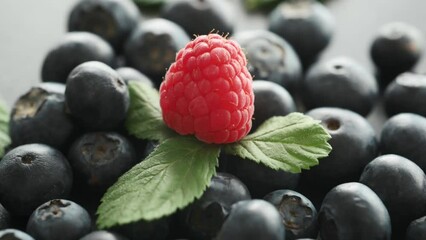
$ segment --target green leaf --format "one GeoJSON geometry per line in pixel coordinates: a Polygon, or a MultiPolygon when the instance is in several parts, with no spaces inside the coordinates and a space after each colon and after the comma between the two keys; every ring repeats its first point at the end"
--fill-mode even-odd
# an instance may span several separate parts
{"type": "Polygon", "coordinates": [[[9,134],[9,122],[10,116],[8,108],[4,102],[0,101],[0,157],[4,157],[6,147],[10,145],[11,141],[9,134]]]}
{"type": "Polygon", "coordinates": [[[327,156],[331,150],[331,145],[327,142],[331,137],[318,121],[311,118],[300,113],[292,113],[283,117],[273,117],[266,121],[253,133],[247,136],[239,142],[225,146],[225,150],[229,153],[261,163],[275,170],[279,169],[296,173],[318,164],[318,159],[327,156]]]}
{"type": "Polygon", "coordinates": [[[129,83],[130,105],[125,125],[129,133],[141,139],[153,140],[160,141],[177,135],[175,132],[166,126],[163,120],[160,105],[160,99],[158,91],[156,89],[141,82],[132,81],[129,83]]]}
{"type": "Polygon", "coordinates": [[[120,225],[143,219],[146,220],[153,220],[173,213],[178,209],[182,208],[201,196],[215,173],[215,168],[218,163],[218,157],[220,150],[220,145],[207,144],[199,141],[193,137],[179,136],[179,137],[167,139],[162,143],[143,161],[122,176],[107,192],[103,197],[100,205],[98,209],[98,219],[97,224],[99,228],[107,228],[116,225],[120,225]]]}

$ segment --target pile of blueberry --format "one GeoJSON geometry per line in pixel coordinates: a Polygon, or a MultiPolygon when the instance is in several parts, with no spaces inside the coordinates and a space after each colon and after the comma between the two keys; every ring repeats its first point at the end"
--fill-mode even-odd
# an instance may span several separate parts
{"type": "Polygon", "coordinates": [[[156,18],[147,19],[131,0],[82,0],[71,10],[68,21],[68,33],[46,54],[41,71],[43,82],[19,96],[11,111],[9,129],[12,142],[0,163],[0,240],[127,240],[202,239],[233,240],[294,240],[298,239],[347,240],[388,240],[392,239],[426,240],[426,139],[426,75],[410,72],[420,58],[425,40],[415,27],[402,23],[391,23],[383,27],[371,45],[371,57],[377,69],[375,75],[347,56],[324,61],[318,61],[321,52],[328,46],[334,30],[334,18],[325,6],[314,0],[295,0],[281,3],[268,15],[269,29],[236,32],[232,9],[234,2],[229,0],[178,0],[166,2],[156,18]],[[250,72],[254,77],[255,108],[252,131],[268,118],[298,111],[321,121],[331,136],[332,152],[316,166],[299,174],[273,170],[253,162],[222,154],[218,172],[201,198],[173,215],[152,221],[141,221],[102,230],[95,227],[96,210],[103,194],[121,175],[146,157],[158,143],[138,139],[128,134],[123,124],[130,104],[127,84],[131,81],[139,81],[158,88],[167,69],[174,60],[177,52],[189,42],[192,36],[209,33],[213,30],[226,33],[244,48],[250,72]],[[384,124],[379,139],[366,117],[380,100],[389,118],[384,124]]]}

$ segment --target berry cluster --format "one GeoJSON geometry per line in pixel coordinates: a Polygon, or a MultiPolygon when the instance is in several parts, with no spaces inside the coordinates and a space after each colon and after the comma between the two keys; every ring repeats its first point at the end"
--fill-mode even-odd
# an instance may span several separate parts
{"type": "Polygon", "coordinates": [[[426,109],[424,103],[426,96],[426,76],[411,71],[420,58],[424,41],[421,34],[415,27],[400,23],[392,23],[383,27],[371,45],[371,58],[376,67],[376,76],[360,64],[348,57],[319,60],[320,55],[332,38],[335,24],[332,16],[325,5],[313,0],[286,1],[278,5],[268,16],[268,30],[236,31],[229,0],[185,0],[167,1],[155,19],[142,19],[140,11],[131,0],[81,0],[73,7],[68,20],[68,32],[45,56],[41,71],[42,83],[32,87],[17,99],[10,114],[9,133],[12,142],[0,162],[0,239],[41,240],[121,240],[212,239],[223,240],[382,239],[426,240],[426,109]],[[320,122],[331,136],[332,153],[309,171],[295,173],[273,170],[255,162],[224,154],[220,155],[216,174],[201,197],[172,215],[149,221],[142,220],[100,230],[95,225],[100,198],[122,175],[151,153],[159,142],[142,140],[129,135],[124,125],[131,104],[129,85],[135,81],[159,89],[162,115],[165,124],[180,135],[192,135],[207,144],[227,144],[241,140],[271,117],[301,111],[320,122]],[[388,118],[381,130],[379,138],[367,118],[380,99],[388,118]],[[212,28],[232,34],[229,38],[211,32],[212,28]],[[191,41],[192,34],[198,35],[191,41]]]}

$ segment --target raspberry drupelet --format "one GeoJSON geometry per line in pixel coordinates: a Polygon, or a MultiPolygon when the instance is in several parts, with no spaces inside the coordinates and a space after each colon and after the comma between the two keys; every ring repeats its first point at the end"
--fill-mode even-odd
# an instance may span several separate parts
{"type": "Polygon", "coordinates": [[[200,141],[217,144],[237,142],[247,135],[251,128],[254,109],[254,94],[252,88],[252,78],[246,66],[247,60],[241,48],[237,42],[225,38],[217,34],[212,34],[198,36],[177,53],[176,60],[168,70],[160,87],[160,102],[163,118],[166,124],[180,134],[185,135],[194,134],[200,141]]]}

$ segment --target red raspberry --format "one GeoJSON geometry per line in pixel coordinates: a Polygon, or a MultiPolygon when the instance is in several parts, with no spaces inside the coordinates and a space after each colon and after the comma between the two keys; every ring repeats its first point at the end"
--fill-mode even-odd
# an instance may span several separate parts
{"type": "Polygon", "coordinates": [[[252,78],[246,66],[247,62],[245,56],[238,43],[227,39],[217,34],[200,35],[178,52],[175,61],[168,70],[160,89],[160,104],[162,109],[163,119],[168,126],[182,135],[194,134],[201,141],[218,144],[235,142],[245,137],[251,128],[251,121],[254,109],[254,94],[252,88],[252,78]]]}

